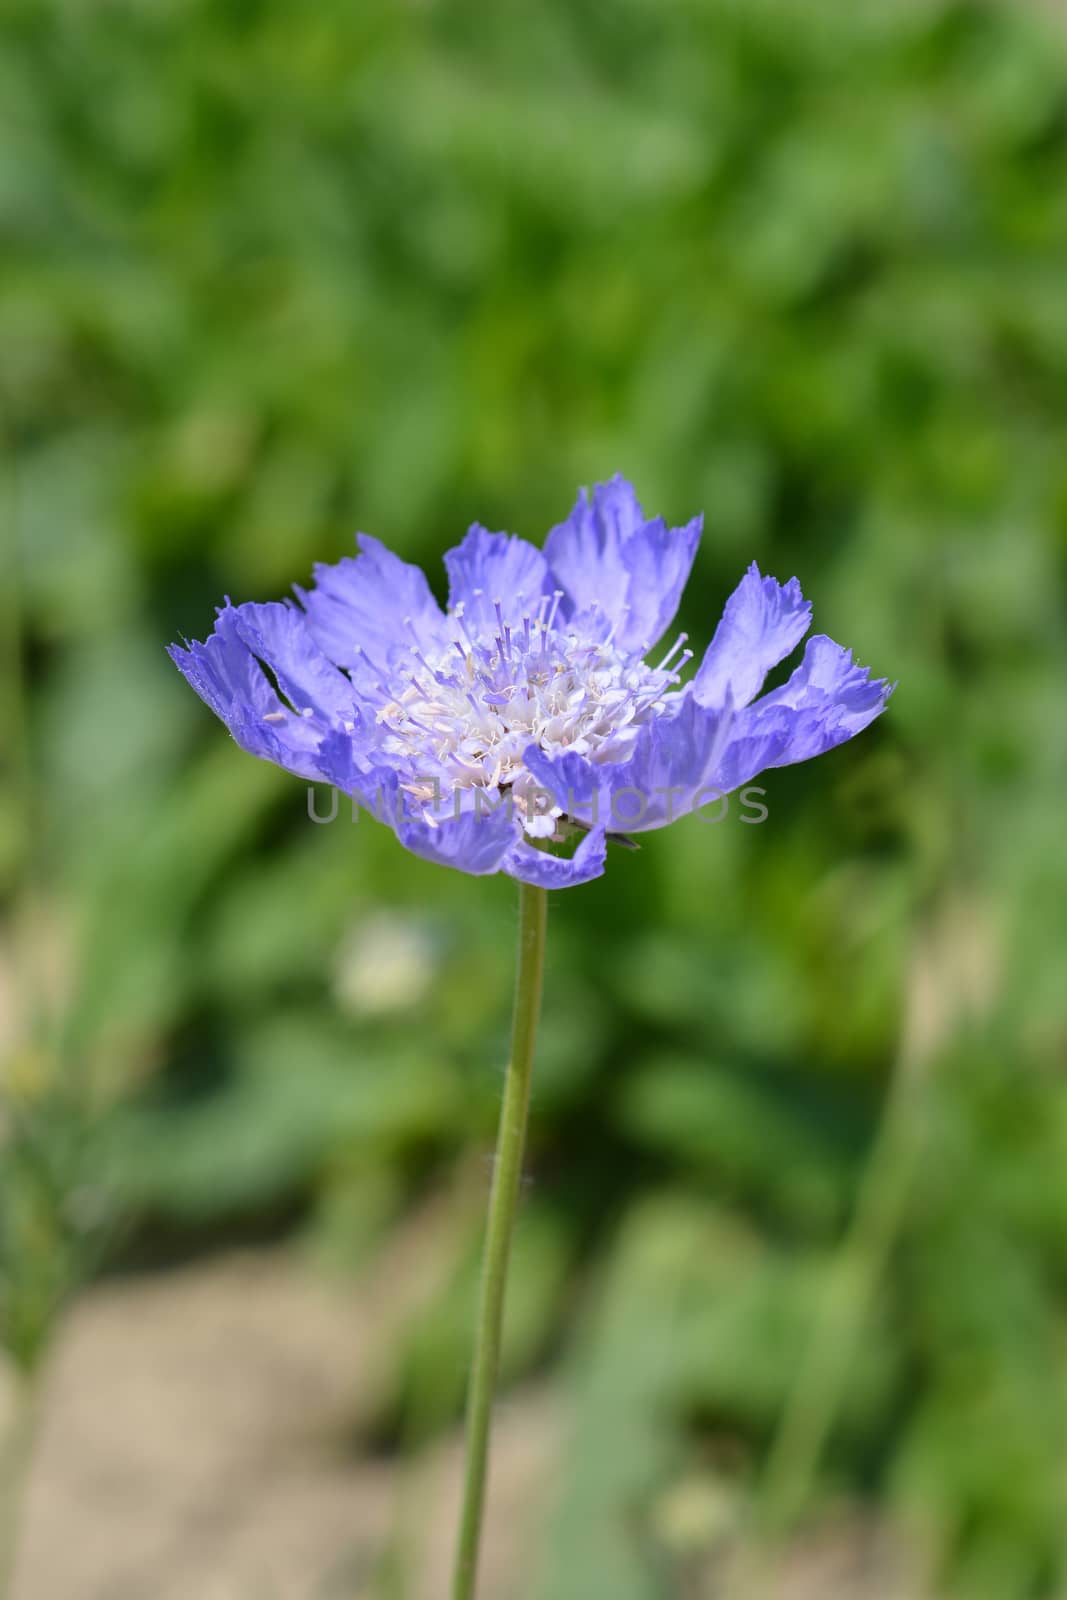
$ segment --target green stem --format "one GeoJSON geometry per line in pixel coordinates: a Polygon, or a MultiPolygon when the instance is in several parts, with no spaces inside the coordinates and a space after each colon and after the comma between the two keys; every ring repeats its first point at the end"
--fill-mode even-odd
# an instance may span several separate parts
{"type": "Polygon", "coordinates": [[[486,1490],[491,1412],[499,1363],[506,1277],[521,1178],[536,1032],[541,1005],[547,913],[547,891],[520,883],[518,960],[510,1055],[500,1119],[491,1194],[468,1405],[467,1450],[462,1513],[451,1600],[473,1600],[486,1490]]]}

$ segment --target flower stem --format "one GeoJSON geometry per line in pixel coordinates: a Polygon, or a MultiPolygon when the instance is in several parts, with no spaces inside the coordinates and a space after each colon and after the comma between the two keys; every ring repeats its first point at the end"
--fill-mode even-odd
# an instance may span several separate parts
{"type": "Polygon", "coordinates": [[[467,1449],[462,1512],[451,1600],[473,1600],[487,1479],[491,1410],[499,1363],[506,1277],[520,1185],[530,1094],[534,1047],[542,993],[547,912],[547,890],[520,883],[518,960],[510,1054],[500,1119],[490,1201],[468,1404],[467,1449]]]}

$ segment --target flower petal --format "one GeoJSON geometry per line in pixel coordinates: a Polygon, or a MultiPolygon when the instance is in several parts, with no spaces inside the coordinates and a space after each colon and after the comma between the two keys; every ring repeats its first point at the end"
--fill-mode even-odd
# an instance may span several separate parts
{"type": "Polygon", "coordinates": [[[320,742],[317,754],[318,763],[324,780],[354,799],[377,820],[395,828],[398,811],[399,776],[391,766],[383,765],[373,749],[362,751],[347,731],[334,727],[320,742]]]}
{"type": "Polygon", "coordinates": [[[792,731],[792,720],[785,711],[771,712],[755,721],[750,714],[757,709],[753,707],[737,716],[719,760],[709,774],[707,787],[722,795],[727,795],[770,767],[782,764],[781,759],[788,746],[792,731]]]}
{"type": "Polygon", "coordinates": [[[194,641],[186,647],[170,646],[169,655],[198,694],[226,725],[240,748],[306,778],[329,781],[318,758],[318,746],[323,737],[323,725],[318,719],[301,716],[286,706],[270,683],[259,660],[241,636],[237,609],[228,605],[220,611],[213,634],[205,643],[194,641]]]}
{"type": "Polygon", "coordinates": [[[408,850],[428,860],[475,875],[488,875],[500,870],[522,830],[507,806],[500,804],[491,809],[466,811],[457,817],[451,814],[439,820],[406,819],[401,815],[396,824],[397,837],[408,850]]]}
{"type": "Polygon", "coordinates": [[[315,586],[311,591],[296,590],[305,609],[311,634],[329,660],[351,671],[357,688],[364,692],[386,670],[396,650],[418,646],[425,652],[446,649],[449,637],[446,621],[421,569],[403,561],[374,538],[362,534],[357,538],[361,554],[332,565],[318,564],[314,570],[315,586]]]}
{"type": "Polygon", "coordinates": [[[324,656],[311,634],[304,614],[292,603],[245,603],[233,609],[234,623],[239,636],[253,653],[272,670],[282,692],[298,712],[314,714],[325,720],[349,721],[355,716],[356,705],[352,682],[324,656]]]}
{"type": "Polygon", "coordinates": [[[654,830],[675,821],[689,809],[702,788],[714,784],[732,725],[731,709],[711,710],[685,695],[674,715],[660,717],[643,728],[631,757],[620,763],[596,763],[570,752],[554,757],[531,745],[524,754],[524,764],[561,809],[577,821],[630,833],[654,830]]]}
{"type": "Polygon", "coordinates": [[[668,529],[662,518],[647,520],[631,485],[618,474],[608,483],[595,486],[591,495],[584,490],[569,517],[549,532],[544,551],[553,573],[570,599],[567,615],[601,613],[623,648],[644,652],[652,648],[674,618],[703,527],[699,516],[682,528],[668,529]]]}
{"type": "Polygon", "coordinates": [[[603,827],[591,829],[580,843],[573,857],[566,859],[536,848],[524,839],[515,844],[504,859],[503,870],[520,881],[547,889],[557,889],[576,886],[603,874],[606,857],[606,835],[603,827]]]}
{"type": "Polygon", "coordinates": [[[506,620],[513,625],[525,615],[536,616],[542,597],[551,592],[550,576],[545,558],[540,550],[520,538],[503,533],[493,533],[475,523],[459,546],[447,552],[444,559],[450,582],[449,609],[462,605],[473,635],[491,638],[499,631],[494,604],[499,600],[506,620]]]}
{"type": "Polygon", "coordinates": [[[728,691],[735,708],[745,707],[759,691],[769,671],[791,652],[810,627],[811,607],[803,598],[797,578],[782,586],[772,577],[763,577],[754,561],[729,601],[692,685],[692,692],[704,706],[723,705],[728,691]]]}
{"type": "Polygon", "coordinates": [[[624,551],[624,558],[631,575],[628,596],[630,608],[630,627],[621,634],[623,644],[629,640],[644,653],[657,643],[675,618],[684,588],[690,573],[703,529],[703,516],[699,515],[682,527],[669,530],[661,517],[650,521],[631,538],[624,551]]]}
{"type": "Polygon", "coordinates": [[[809,640],[802,661],[785,685],[765,696],[750,707],[741,727],[742,734],[759,737],[775,725],[782,742],[781,750],[764,765],[780,766],[810,759],[855,736],[884,710],[894,686],[884,679],[872,679],[869,670],[855,664],[849,651],[822,634],[809,640]]]}
{"type": "Polygon", "coordinates": [[[479,876],[499,871],[505,856],[520,834],[520,825],[509,804],[492,802],[484,793],[470,790],[442,791],[435,805],[420,805],[404,788],[396,770],[361,760],[350,739],[334,731],[323,742],[319,760],[328,781],[343,792],[352,795],[375,820],[390,826],[406,849],[426,859],[479,876]]]}

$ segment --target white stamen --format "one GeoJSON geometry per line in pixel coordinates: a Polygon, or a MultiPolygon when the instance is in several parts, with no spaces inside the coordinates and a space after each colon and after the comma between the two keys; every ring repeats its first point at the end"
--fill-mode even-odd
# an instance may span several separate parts
{"type": "Polygon", "coordinates": [[[689,636],[685,632],[681,632],[664,657],[658,664],[655,670],[662,671],[666,669],[669,663],[678,651],[687,641],[689,636]]]}
{"type": "MultiPolygon", "coordinates": [[[[519,632],[505,622],[503,600],[492,601],[493,622],[483,615],[468,623],[462,601],[449,610],[457,634],[441,654],[425,653],[412,626],[412,656],[421,669],[402,690],[381,688],[384,705],[377,713],[377,738],[383,752],[410,774],[411,784],[423,783],[428,759],[438,775],[443,794],[449,787],[493,789],[509,786],[527,829],[554,828],[554,818],[535,816],[526,806],[527,794],[533,803],[538,789],[522,763],[531,742],[550,752],[574,751],[594,761],[624,761],[648,720],[662,710],[692,652],[681,651],[687,635],[681,634],[656,669],[645,664],[637,648],[615,644],[616,624],[603,639],[556,626],[563,590],[540,596],[535,615],[525,612],[519,632]]],[[[599,601],[589,608],[604,617],[599,601]]]]}

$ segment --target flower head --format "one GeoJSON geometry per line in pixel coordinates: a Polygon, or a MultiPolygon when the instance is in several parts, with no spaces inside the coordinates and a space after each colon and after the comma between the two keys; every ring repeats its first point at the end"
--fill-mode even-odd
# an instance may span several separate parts
{"type": "Polygon", "coordinates": [[[211,639],[169,651],[179,668],[244,749],[304,777],[337,786],[386,821],[414,853],[477,874],[499,871],[545,887],[566,887],[600,874],[611,832],[657,829],[714,795],[726,795],[767,768],[806,760],[853,736],[881,712],[891,691],[824,635],[810,638],[800,664],[782,687],[760,696],[766,674],[797,647],[811,621],[796,578],[782,586],[752,565],[731,598],[700,666],[685,683],[686,634],[655,652],[676,612],[701,533],[701,517],[676,530],[646,518],[629,483],[618,477],[580,496],[569,518],[550,532],[543,552],[518,538],[476,527],[445,557],[450,599],[442,612],[421,572],[369,537],[359,536],[360,556],[315,569],[315,585],[292,602],[222,607],[211,639]],[[571,857],[557,852],[568,837],[582,840],[571,857]]]}

